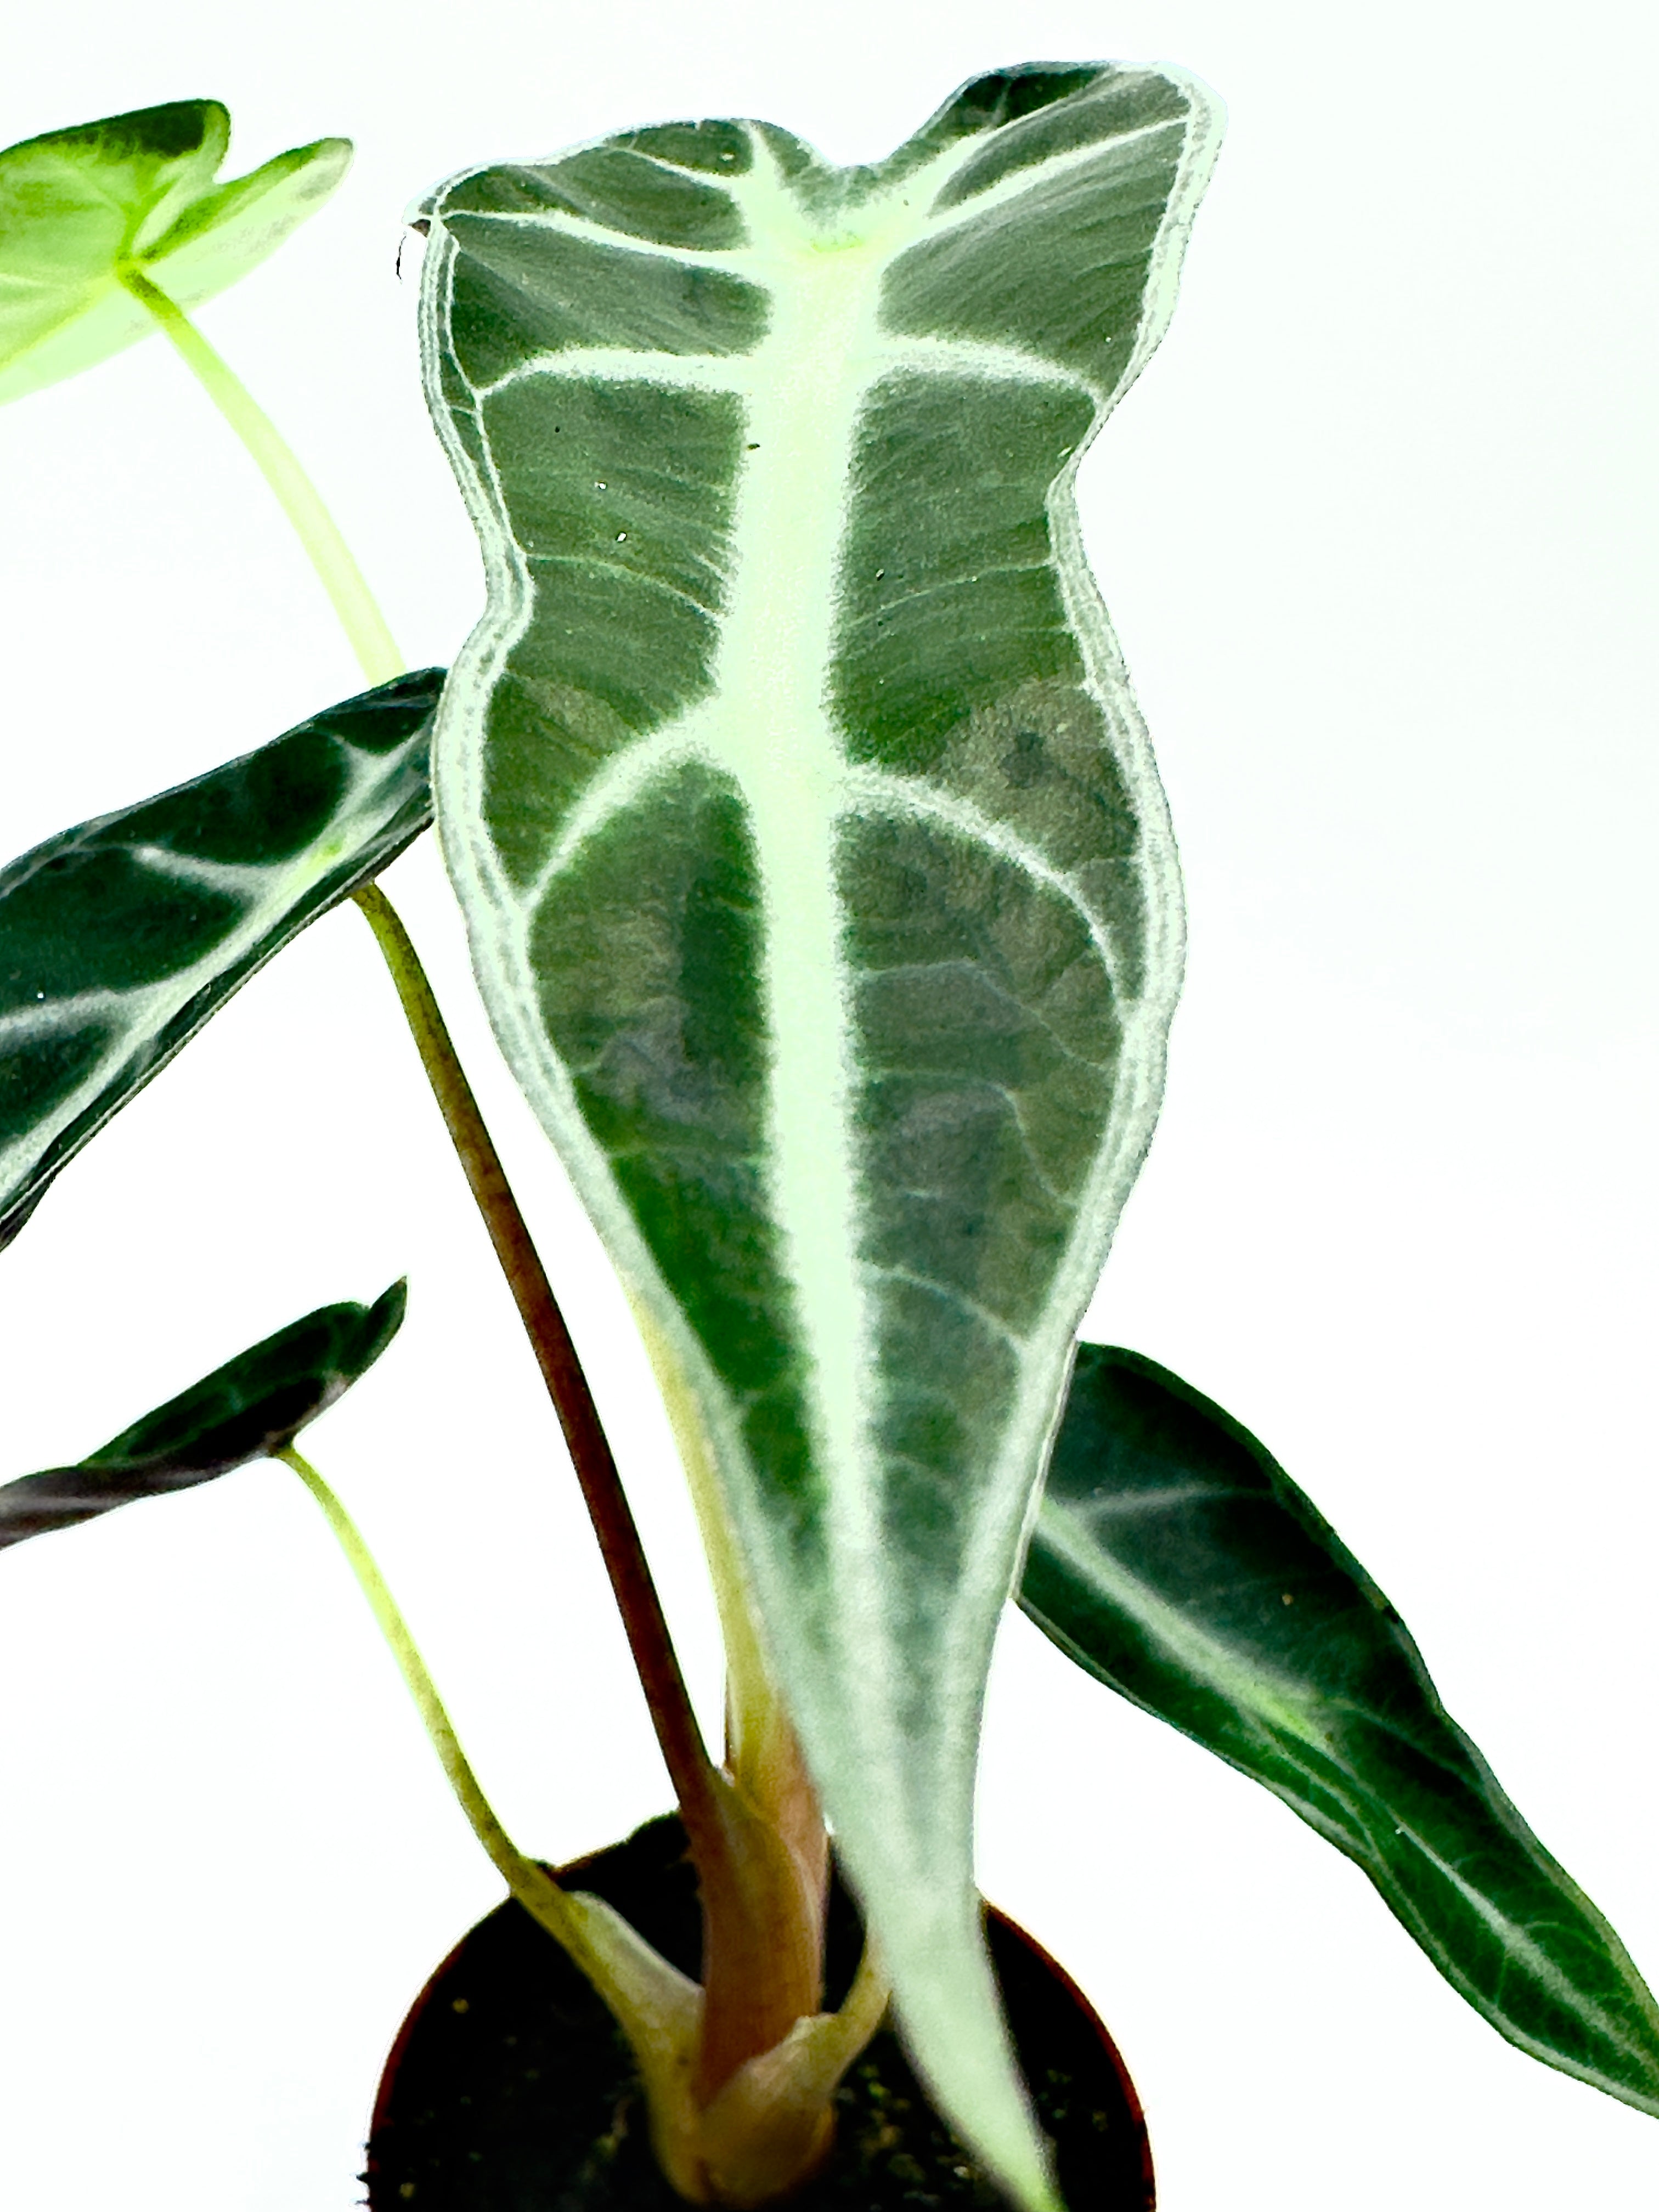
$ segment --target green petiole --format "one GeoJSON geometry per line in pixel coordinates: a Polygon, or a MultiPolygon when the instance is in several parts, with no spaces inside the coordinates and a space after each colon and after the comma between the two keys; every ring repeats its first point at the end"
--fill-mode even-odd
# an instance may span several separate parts
{"type": "MultiPolygon", "coordinates": [[[[531,1866],[510,1839],[488,1802],[465,1754],[429,1673],[392,1595],[358,1529],[330,1486],[294,1444],[288,1445],[275,1455],[300,1477],[328,1522],[395,1659],[456,1797],[484,1850],[517,1894],[523,1882],[523,1869],[531,1866]]],[[[555,1887],[544,1875],[548,1889],[555,1887]]]]}
{"type": "Polygon", "coordinates": [[[283,508],[334,608],[368,684],[377,686],[404,672],[405,663],[359,567],[312,481],[276,427],[234,372],[177,304],[138,269],[128,265],[119,272],[125,289],[147,308],[246,448],[283,508]]]}
{"type": "Polygon", "coordinates": [[[325,1517],[391,1650],[452,1789],[476,1836],[515,1898],[580,1967],[623,2026],[647,2076],[672,2060],[683,2072],[701,2014],[701,1993],[596,1898],[562,1890],[543,1867],[520,1851],[503,1827],[480,1786],[407,1624],[358,1528],[327,1481],[292,1443],[274,1455],[298,1475],[325,1517]]]}

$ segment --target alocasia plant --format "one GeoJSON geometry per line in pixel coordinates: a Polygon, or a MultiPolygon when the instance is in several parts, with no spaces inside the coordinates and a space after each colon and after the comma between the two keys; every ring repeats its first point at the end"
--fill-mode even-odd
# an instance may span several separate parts
{"type": "Polygon", "coordinates": [[[246,439],[301,528],[376,689],[198,782],[49,841],[0,877],[4,1224],[20,1227],[52,1176],[254,968],[333,901],[355,896],[380,942],[565,1428],[632,1642],[703,1890],[704,1974],[691,1983],[593,1898],[563,1892],[508,1838],[480,1791],[376,1567],[294,1437],[385,1345],[394,1307],[325,1309],[82,1462],[0,1490],[0,1542],[270,1453],[295,1468],[343,1540],[478,1834],[520,1899],[589,1973],[631,2039],[663,2166],[684,2196],[750,2205],[797,2185],[828,2150],[834,2088],[888,1999],[941,2110],[1008,2194],[1032,2208],[1054,2202],[1047,2160],[1000,2024],[973,1885],[971,1803],[981,1705],[995,1626],[1011,1595],[1083,1666],[1269,1786],[1361,1866],[1448,1979],[1523,2050],[1659,2113],[1659,2010],[1612,1931],[1532,1835],[1441,1704],[1398,1617],[1287,1476],[1217,1407],[1146,1360],[1073,1341],[1158,1110],[1183,939],[1175,849],[1146,733],[1083,554],[1072,489],[1084,451],[1157,343],[1219,130],[1213,99],[1174,71],[1097,65],[1016,69],[972,82],[885,162],[837,170],[771,125],[656,125],[544,162],[468,170],[423,204],[422,343],[430,407],[483,541],[489,601],[449,676],[399,677],[389,634],[297,464],[182,311],[258,257],[340,171],[335,140],[215,189],[224,111],[200,102],[53,134],[0,155],[3,397],[163,329],[246,439]],[[575,1355],[408,937],[371,877],[425,823],[428,725],[439,828],[495,1033],[634,1297],[683,1450],[727,1638],[730,1730],[723,1763],[705,1750],[575,1355]],[[867,1923],[866,1966],[838,2014],[821,2008],[825,1815],[867,1923]]]}

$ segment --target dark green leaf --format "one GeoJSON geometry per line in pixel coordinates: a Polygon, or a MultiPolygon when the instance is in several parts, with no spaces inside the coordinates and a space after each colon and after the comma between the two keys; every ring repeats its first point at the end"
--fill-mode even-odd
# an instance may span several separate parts
{"type": "Polygon", "coordinates": [[[210,1018],[242,982],[319,915],[385,867],[431,820],[426,742],[443,672],[426,670],[343,702],[253,752],[164,794],[60,833],[0,872],[0,1246],[10,1241],[58,1170],[210,1018]]]}
{"type": "Polygon", "coordinates": [[[0,1547],[77,1523],[133,1500],[191,1487],[283,1448],[359,1379],[395,1336],[404,1316],[407,1290],[400,1280],[371,1306],[347,1301],[318,1310],[241,1353],[75,1465],[34,1474],[0,1486],[0,1547]]]}
{"type": "Polygon", "coordinates": [[[0,151],[0,401],[12,399],[93,365],[155,330],[155,321],[122,283],[123,269],[137,269],[181,307],[192,307],[234,283],[266,257],[337,186],[350,159],[349,142],[330,138],[285,152],[247,176],[216,185],[215,175],[228,146],[229,117],[221,103],[198,99],[127,113],[49,133],[0,151]]]}
{"type": "Polygon", "coordinates": [[[1644,2111],[1659,2114],[1659,2008],[1610,1926],[1534,1836],[1468,1738],[1444,1711],[1413,1639],[1384,1595],[1261,1444],[1218,1407],[1155,1363],[1124,1350],[1082,1345],[1025,1571],[1020,1604],[1059,1646],[1097,1678],[1263,1784],[1362,1867],[1407,1929],[1461,1994],[1520,2049],[1644,2111]]]}
{"type": "Polygon", "coordinates": [[[841,170],[773,126],[727,121],[630,134],[547,162],[476,169],[432,196],[422,321],[429,400],[485,546],[489,604],[461,656],[434,736],[444,844],[497,1035],[644,1314],[690,1462],[706,1468],[803,1745],[894,1985],[896,2009],[939,2105],[1016,2199],[1051,2204],[1041,2151],[997,2019],[971,1868],[972,1778],[984,1679],[1083,1311],[1156,1116],[1182,941],[1175,855],[1151,750],[1084,555],[1072,492],[1079,456],[1158,342],[1219,125],[1211,96],[1175,71],[1089,65],[1011,69],[968,85],[887,161],[841,170]]]}

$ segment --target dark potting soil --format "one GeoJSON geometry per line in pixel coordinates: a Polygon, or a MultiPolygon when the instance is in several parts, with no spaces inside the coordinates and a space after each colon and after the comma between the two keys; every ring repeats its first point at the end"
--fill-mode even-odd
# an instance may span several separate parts
{"type": "MultiPolygon", "coordinates": [[[[371,2212],[685,2212],[651,2154],[641,2089],[624,2039],[579,1971],[522,1908],[509,1899],[466,1936],[422,1991],[389,2057],[372,2124],[366,2179],[371,2212]]],[[[1012,2033],[1041,2124],[1053,2143],[1061,2193],[1073,2212],[1150,2212],[1155,2195],[1140,2107],[1115,2051],[1077,1990],[1030,1940],[993,1912],[987,1934],[1012,2033]]],[[[895,2035],[879,2033],[837,2093],[837,2144],[828,2164],[789,2201],[794,2212],[1001,2212],[1006,2202],[932,2111],[895,2035]]],[[[696,1975],[702,1929],[696,1885],[678,1818],[664,1816],[561,1877],[611,1902],[671,1962],[696,1975]]],[[[862,1940],[856,1910],[838,1881],[832,1894],[826,1952],[829,2002],[838,2004],[852,1978],[862,1940]]]]}

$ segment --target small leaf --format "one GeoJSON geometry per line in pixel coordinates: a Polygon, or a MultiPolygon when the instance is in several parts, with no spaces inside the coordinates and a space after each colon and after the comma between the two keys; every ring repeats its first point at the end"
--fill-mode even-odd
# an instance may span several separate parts
{"type": "Polygon", "coordinates": [[[1530,1832],[1473,1743],[1444,1711],[1413,1638],[1381,1590],[1263,1447],[1221,1409],[1155,1363],[1121,1349],[1082,1345],[1024,1573],[1020,1605],[1061,1649],[1098,1679],[1261,1783],[1361,1866],[1407,1929],[1459,1993],[1521,2050],[1644,2111],[1659,2114],[1659,2008],[1610,1926],[1530,1832]]]}
{"type": "Polygon", "coordinates": [[[191,100],[143,110],[44,135],[0,151],[0,401],[12,399],[89,367],[154,331],[155,320],[120,282],[123,267],[138,268],[182,307],[192,307],[226,288],[261,262],[336,188],[351,157],[349,141],[331,137],[282,154],[246,177],[215,185],[230,136],[228,112],[216,100],[191,100]]]}
{"type": "Polygon", "coordinates": [[[135,1499],[186,1489],[282,1449],[357,1381],[391,1342],[404,1318],[407,1286],[399,1280],[370,1306],[347,1301],[319,1309],[244,1352],[75,1465],[28,1475],[0,1487],[0,1548],[86,1520],[135,1499]]]}
{"type": "Polygon", "coordinates": [[[209,1019],[253,972],[320,914],[386,866],[431,820],[426,739],[443,672],[426,670],[343,702],[253,752],[169,792],[59,834],[0,871],[0,1248],[17,1232],[53,1176],[209,1019]]]}

